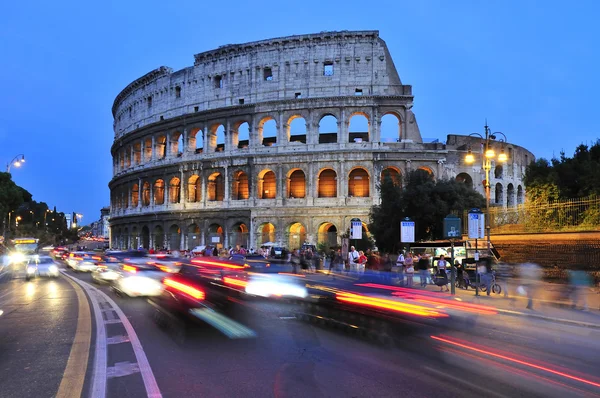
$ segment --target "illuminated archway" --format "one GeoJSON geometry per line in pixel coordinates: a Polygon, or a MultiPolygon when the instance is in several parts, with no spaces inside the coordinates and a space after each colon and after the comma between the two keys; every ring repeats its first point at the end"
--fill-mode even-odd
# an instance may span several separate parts
{"type": "Polygon", "coordinates": [[[208,177],[207,196],[207,201],[224,201],[224,180],[222,175],[218,172],[212,174],[208,177]]]}
{"type": "Polygon", "coordinates": [[[160,205],[164,204],[164,194],[165,184],[163,180],[161,179],[157,179],[159,180],[156,180],[153,187],[154,199],[154,204],[156,205],[160,205]]]}
{"type": "Polygon", "coordinates": [[[362,168],[356,168],[351,171],[349,175],[348,186],[348,197],[369,197],[370,193],[370,181],[368,172],[362,168]]]}
{"type": "Polygon", "coordinates": [[[234,173],[233,177],[231,194],[232,196],[232,200],[245,200],[249,199],[249,186],[248,177],[245,172],[240,170],[234,173]]]}
{"type": "Polygon", "coordinates": [[[276,236],[276,231],[275,226],[271,223],[264,223],[259,226],[257,232],[257,246],[259,247],[263,244],[269,242],[275,242],[276,236]]]}
{"type": "Polygon", "coordinates": [[[338,233],[337,228],[333,223],[327,222],[323,223],[319,226],[318,233],[318,240],[317,238],[318,243],[322,245],[326,245],[328,248],[332,248],[338,246],[337,233],[338,233]]]}
{"type": "Polygon", "coordinates": [[[400,172],[397,168],[393,167],[387,167],[381,171],[381,182],[385,181],[386,180],[384,179],[389,177],[394,184],[398,186],[402,186],[402,177],[400,172]]]}
{"type": "Polygon", "coordinates": [[[304,198],[306,195],[306,181],[304,172],[300,169],[296,169],[289,174],[288,181],[288,198],[304,198]]]}
{"type": "Polygon", "coordinates": [[[337,176],[336,172],[332,169],[324,169],[319,173],[318,184],[318,198],[328,198],[337,197],[337,176]]]}
{"type": "Polygon", "coordinates": [[[258,188],[259,199],[272,199],[276,198],[276,178],[275,173],[271,170],[266,169],[262,171],[259,175],[258,188]]]}
{"type": "Polygon", "coordinates": [[[288,238],[288,243],[287,247],[291,249],[291,250],[300,249],[303,243],[306,242],[306,229],[304,225],[298,222],[296,222],[288,226],[287,232],[288,238]]]}

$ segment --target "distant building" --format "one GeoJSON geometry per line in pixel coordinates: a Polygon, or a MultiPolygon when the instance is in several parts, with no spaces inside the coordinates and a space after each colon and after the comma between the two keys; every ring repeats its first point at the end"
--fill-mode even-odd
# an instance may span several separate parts
{"type": "Polygon", "coordinates": [[[110,207],[106,206],[108,207],[103,207],[101,210],[101,217],[100,221],[101,225],[101,232],[102,230],[101,236],[105,238],[109,238],[110,236],[109,220],[110,212],[110,207]]]}

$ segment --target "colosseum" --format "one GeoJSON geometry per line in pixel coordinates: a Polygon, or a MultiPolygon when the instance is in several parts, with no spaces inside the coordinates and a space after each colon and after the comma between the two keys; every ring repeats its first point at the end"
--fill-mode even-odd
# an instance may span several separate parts
{"type": "MultiPolygon", "coordinates": [[[[413,110],[412,86],[402,83],[386,44],[376,31],[342,31],[284,37],[221,47],[195,55],[194,65],[177,71],[162,66],[131,82],[116,98],[112,108],[115,138],[111,151],[113,159],[113,177],[109,184],[111,195],[111,246],[115,248],[160,247],[187,249],[202,245],[257,247],[266,242],[272,242],[294,249],[305,243],[337,245],[354,217],[360,219],[366,228],[371,207],[380,202],[377,187],[384,171],[398,180],[410,170],[422,168],[437,178],[455,178],[483,192],[484,173],[480,162],[466,165],[464,158],[469,150],[480,157],[481,138],[465,135],[448,135],[445,143],[437,140],[423,140],[413,110]]],[[[525,149],[509,143],[494,141],[495,149],[507,151],[509,162],[492,166],[491,201],[496,206],[511,206],[524,201],[523,173],[533,155],[525,149]]]]}

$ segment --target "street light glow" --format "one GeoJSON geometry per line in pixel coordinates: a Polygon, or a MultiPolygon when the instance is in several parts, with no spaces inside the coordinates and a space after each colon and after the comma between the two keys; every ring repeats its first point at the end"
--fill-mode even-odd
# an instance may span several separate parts
{"type": "Polygon", "coordinates": [[[486,150],[485,154],[486,158],[491,159],[495,157],[495,153],[493,149],[491,148],[490,148],[486,150]]]}
{"type": "Polygon", "coordinates": [[[474,155],[472,153],[470,149],[468,153],[465,157],[465,162],[469,164],[474,163],[475,159],[474,155]]]}
{"type": "Polygon", "coordinates": [[[505,152],[504,153],[504,149],[503,148],[501,152],[498,156],[498,160],[501,162],[505,162],[509,159],[508,158],[505,152]]]}

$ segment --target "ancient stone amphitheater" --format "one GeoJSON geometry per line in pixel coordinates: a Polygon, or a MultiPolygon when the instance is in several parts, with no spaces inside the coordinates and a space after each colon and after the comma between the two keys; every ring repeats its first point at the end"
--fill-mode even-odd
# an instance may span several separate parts
{"type": "MultiPolygon", "coordinates": [[[[194,65],[178,71],[160,67],[132,82],[116,97],[112,110],[114,118],[113,177],[109,185],[111,192],[111,245],[116,248],[161,247],[188,249],[201,245],[256,247],[269,241],[294,249],[305,243],[336,245],[348,229],[352,218],[358,218],[366,224],[371,206],[379,202],[377,186],[384,171],[399,179],[411,169],[423,168],[437,178],[456,178],[483,191],[481,161],[469,166],[463,161],[470,146],[478,156],[482,140],[476,137],[449,135],[446,142],[423,142],[413,111],[412,87],[402,83],[387,47],[377,31],[342,31],[284,37],[242,44],[227,45],[195,55],[194,65]]],[[[508,143],[495,143],[506,147],[510,162],[492,169],[492,204],[507,206],[522,202],[524,197],[522,178],[525,165],[534,158],[529,151],[508,143]]]]}

